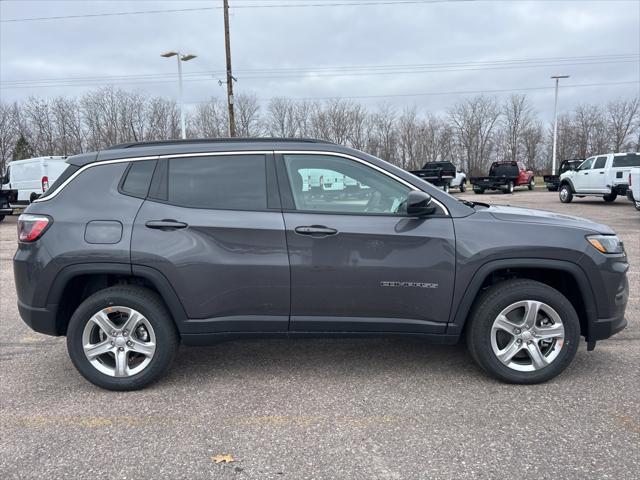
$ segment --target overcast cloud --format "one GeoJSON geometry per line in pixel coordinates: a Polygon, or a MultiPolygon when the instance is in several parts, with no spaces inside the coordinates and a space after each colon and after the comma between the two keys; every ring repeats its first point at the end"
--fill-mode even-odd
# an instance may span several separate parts
{"type": "MultiPolygon", "coordinates": [[[[371,97],[356,99],[371,106],[384,101],[400,107],[415,103],[423,111],[442,111],[463,96],[458,94],[410,96],[427,93],[516,89],[551,86],[550,74],[570,74],[566,85],[640,81],[640,1],[493,1],[288,8],[276,7],[282,4],[348,3],[355,0],[230,0],[231,6],[268,5],[272,8],[236,8],[231,11],[232,55],[237,79],[236,92],[254,94],[265,100],[274,96],[323,98],[338,96],[371,97]],[[572,65],[579,60],[563,60],[563,65],[539,66],[543,62],[499,68],[458,71],[419,71],[402,65],[484,62],[633,54],[637,56],[590,60],[588,65],[572,65]],[[372,74],[371,70],[322,70],[328,67],[376,66],[398,66],[384,69],[384,74],[372,74]],[[251,70],[291,68],[304,67],[302,72],[259,73],[251,70]]],[[[31,95],[50,96],[78,96],[85,91],[109,84],[154,95],[177,96],[176,61],[159,57],[160,52],[176,48],[199,57],[183,65],[185,76],[185,102],[193,104],[214,96],[224,97],[223,73],[193,75],[197,72],[224,72],[223,18],[221,9],[182,12],[16,22],[10,19],[150,10],[220,7],[223,0],[191,1],[59,1],[4,0],[0,4],[0,75],[2,101],[22,100],[31,95]],[[104,77],[152,75],[144,78],[121,78],[116,81],[104,77]],[[92,77],[88,80],[71,82],[63,80],[74,77],[92,77]],[[38,85],[15,81],[44,81],[38,85]]],[[[638,96],[640,83],[563,88],[560,108],[567,111],[582,102],[605,102],[613,98],[638,96]]],[[[543,118],[550,118],[553,104],[553,89],[524,91],[543,118]]]]}

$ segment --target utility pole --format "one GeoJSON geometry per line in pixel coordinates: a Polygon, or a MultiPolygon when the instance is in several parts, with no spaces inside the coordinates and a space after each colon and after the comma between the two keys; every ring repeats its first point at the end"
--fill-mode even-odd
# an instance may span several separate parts
{"type": "Polygon", "coordinates": [[[225,38],[226,60],[226,66],[227,76],[226,74],[228,108],[229,126],[229,137],[236,137],[234,106],[233,83],[234,79],[232,74],[231,55],[229,24],[229,4],[228,0],[223,0],[224,10],[224,28],[225,38]]]}
{"type": "Polygon", "coordinates": [[[553,142],[552,165],[552,169],[551,174],[555,176],[556,170],[557,141],[557,113],[558,97],[559,83],[559,79],[564,79],[570,77],[567,75],[551,76],[550,78],[555,80],[555,91],[554,114],[554,119],[553,142]]]}

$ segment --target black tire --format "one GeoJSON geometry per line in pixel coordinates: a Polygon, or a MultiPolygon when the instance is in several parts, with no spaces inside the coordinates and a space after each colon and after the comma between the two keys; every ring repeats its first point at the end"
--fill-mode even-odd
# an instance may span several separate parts
{"type": "Polygon", "coordinates": [[[0,223],[5,219],[5,215],[0,215],[0,223]]]}
{"type": "Polygon", "coordinates": [[[635,208],[636,210],[640,211],[640,202],[636,202],[638,201],[634,202],[635,208]]]}
{"type": "Polygon", "coordinates": [[[484,189],[480,188],[474,188],[473,190],[475,194],[484,194],[484,189]]]}
{"type": "Polygon", "coordinates": [[[449,183],[445,183],[443,186],[443,190],[445,193],[449,193],[450,189],[450,187],[449,183]]]}
{"type": "Polygon", "coordinates": [[[466,191],[466,180],[464,180],[460,183],[459,188],[460,192],[463,193],[466,191]]]}
{"type": "Polygon", "coordinates": [[[560,374],[572,361],[578,348],[580,339],[580,326],[578,316],[571,302],[557,290],[537,281],[522,279],[515,279],[498,283],[487,290],[478,298],[471,313],[466,330],[466,342],[471,355],[478,364],[488,373],[494,377],[507,383],[532,384],[545,382],[560,374]],[[494,320],[502,310],[512,304],[523,300],[535,300],[546,303],[558,313],[564,326],[564,342],[556,358],[546,366],[538,370],[524,372],[512,369],[501,362],[496,356],[491,345],[491,329],[494,320]]]}
{"type": "Polygon", "coordinates": [[[569,184],[564,184],[560,186],[559,191],[559,197],[561,202],[564,203],[569,203],[572,201],[573,197],[573,193],[571,188],[569,184]]]}
{"type": "Polygon", "coordinates": [[[514,190],[514,183],[511,181],[509,181],[506,186],[506,187],[503,191],[504,194],[513,194],[514,190]]]}
{"type": "Polygon", "coordinates": [[[157,294],[143,287],[130,285],[122,285],[108,288],[95,293],[82,302],[73,315],[69,323],[67,331],[67,346],[69,355],[74,365],[81,374],[92,383],[107,390],[125,391],[141,389],[154,382],[166,372],[173,360],[179,344],[179,336],[174,323],[163,302],[157,294]],[[147,366],[140,372],[134,375],[120,378],[110,376],[97,370],[89,361],[84,351],[82,337],[85,326],[91,317],[96,313],[110,306],[120,306],[132,308],[143,314],[153,328],[156,340],[156,345],[153,357],[147,366]]]}
{"type": "Polygon", "coordinates": [[[528,188],[531,192],[535,187],[535,181],[532,177],[528,184],[528,188]]]}
{"type": "Polygon", "coordinates": [[[615,201],[617,197],[617,193],[615,192],[610,193],[612,194],[605,195],[603,196],[603,200],[608,203],[614,202],[615,201]]]}

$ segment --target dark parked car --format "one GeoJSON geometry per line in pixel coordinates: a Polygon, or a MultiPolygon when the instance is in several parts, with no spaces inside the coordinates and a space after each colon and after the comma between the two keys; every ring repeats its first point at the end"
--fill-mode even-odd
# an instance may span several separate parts
{"type": "Polygon", "coordinates": [[[427,162],[420,170],[416,170],[409,172],[437,186],[442,187],[445,192],[449,192],[450,187],[452,182],[456,176],[457,170],[454,164],[448,161],[440,161],[436,162],[427,162]]]}
{"type": "Polygon", "coordinates": [[[491,165],[488,176],[480,177],[473,177],[469,180],[473,186],[474,193],[478,194],[482,194],[487,190],[501,190],[505,193],[513,193],[514,187],[523,186],[527,186],[530,191],[535,187],[535,181],[533,172],[529,170],[520,162],[503,161],[501,162],[495,162],[491,165]]]}
{"type": "Polygon", "coordinates": [[[628,296],[627,259],[623,246],[609,227],[576,217],[457,200],[415,176],[365,153],[330,143],[311,140],[235,139],[131,144],[70,157],[66,171],[44,195],[29,206],[19,220],[19,245],[13,261],[20,315],[33,330],[51,335],[66,335],[70,358],[83,376],[101,387],[117,390],[138,389],[159,378],[170,365],[179,343],[197,345],[248,337],[368,336],[375,335],[413,336],[451,345],[464,336],[472,356],[486,372],[508,383],[538,383],[557,376],[573,359],[582,334],[590,347],[626,327],[625,310],[628,296]],[[310,195],[301,174],[312,169],[329,169],[355,180],[368,194],[355,197],[310,195]]]}
{"type": "Polygon", "coordinates": [[[573,159],[569,160],[563,160],[560,164],[558,168],[557,174],[548,175],[544,175],[543,179],[547,187],[548,191],[558,191],[560,184],[560,175],[565,172],[571,170],[576,170],[584,161],[584,159],[573,159]]]}

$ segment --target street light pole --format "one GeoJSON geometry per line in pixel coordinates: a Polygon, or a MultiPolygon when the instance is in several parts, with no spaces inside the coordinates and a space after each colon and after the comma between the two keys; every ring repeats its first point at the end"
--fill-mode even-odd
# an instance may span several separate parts
{"type": "Polygon", "coordinates": [[[169,51],[160,55],[165,58],[176,56],[178,64],[179,90],[179,104],[180,110],[181,132],[181,138],[184,139],[186,138],[186,127],[184,107],[183,98],[183,88],[182,71],[181,62],[190,60],[197,57],[196,55],[188,54],[181,54],[180,52],[169,51]]]}
{"type": "Polygon", "coordinates": [[[555,176],[556,168],[557,144],[557,113],[558,97],[559,83],[559,79],[569,78],[569,75],[561,75],[557,76],[552,76],[551,79],[555,79],[555,90],[554,113],[554,119],[553,142],[552,165],[552,170],[551,174],[555,176]]]}

